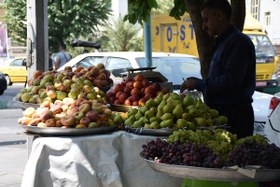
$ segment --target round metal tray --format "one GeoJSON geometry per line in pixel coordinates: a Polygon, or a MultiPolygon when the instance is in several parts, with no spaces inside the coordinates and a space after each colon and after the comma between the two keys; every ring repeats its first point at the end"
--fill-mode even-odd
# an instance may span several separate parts
{"type": "Polygon", "coordinates": [[[116,131],[119,128],[116,126],[103,127],[95,128],[79,128],[81,129],[75,128],[68,128],[50,127],[43,127],[31,126],[21,125],[24,130],[28,133],[36,134],[40,135],[53,136],[73,136],[86,135],[103,134],[116,131]]]}
{"type": "Polygon", "coordinates": [[[143,128],[144,127],[138,128],[132,128],[128,126],[126,126],[125,125],[124,130],[130,133],[132,133],[140,135],[144,135],[159,136],[168,136],[172,134],[176,129],[164,128],[159,129],[155,129],[143,128]]]}
{"type": "Polygon", "coordinates": [[[15,98],[13,98],[13,101],[16,102],[19,107],[23,110],[24,110],[29,107],[32,107],[36,109],[41,105],[37,104],[27,103],[22,102],[15,98]]]}
{"type": "Polygon", "coordinates": [[[233,168],[210,168],[198,167],[178,165],[174,165],[161,163],[157,163],[151,160],[145,159],[140,155],[147,163],[153,170],[175,177],[191,179],[209,180],[214,181],[234,181],[239,182],[243,181],[252,182],[257,182],[272,181],[280,179],[280,169],[255,169],[233,168]],[[255,174],[252,176],[246,174],[251,174],[255,174]]]}
{"type": "Polygon", "coordinates": [[[134,108],[139,109],[139,106],[132,106],[120,105],[110,104],[110,106],[111,110],[121,112],[126,112],[130,110],[128,109],[134,108]]]}

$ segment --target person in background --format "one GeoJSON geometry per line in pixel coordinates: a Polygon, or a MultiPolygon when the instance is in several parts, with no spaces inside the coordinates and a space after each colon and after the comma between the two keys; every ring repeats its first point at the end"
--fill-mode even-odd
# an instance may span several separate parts
{"type": "Polygon", "coordinates": [[[253,101],[252,96],[255,90],[256,74],[256,69],[255,65],[256,59],[254,46],[250,38],[235,28],[231,23],[231,6],[227,0],[208,0],[204,5],[201,12],[202,18],[202,27],[210,36],[215,38],[216,42],[215,50],[212,56],[208,76],[204,79],[188,78],[181,86],[181,93],[186,89],[191,90],[195,89],[203,93],[204,101],[210,108],[218,109],[220,115],[225,115],[228,119],[229,131],[237,135],[238,138],[242,138],[248,136],[253,135],[254,121],[254,114],[252,106],[253,101]]]}
{"type": "Polygon", "coordinates": [[[65,64],[71,59],[71,55],[66,51],[66,45],[63,43],[61,43],[59,49],[61,50],[56,54],[56,58],[54,66],[54,70],[57,70],[58,69],[65,64]]]}
{"type": "Polygon", "coordinates": [[[52,71],[53,69],[53,61],[51,53],[49,53],[49,62],[48,60],[49,65],[49,69],[47,70],[52,71]]]}

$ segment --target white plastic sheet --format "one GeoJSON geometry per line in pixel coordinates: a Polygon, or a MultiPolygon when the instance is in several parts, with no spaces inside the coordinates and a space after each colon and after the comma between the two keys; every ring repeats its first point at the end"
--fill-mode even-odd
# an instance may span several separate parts
{"type": "Polygon", "coordinates": [[[166,187],[180,187],[181,179],[169,176],[152,170],[143,159],[139,155],[142,149],[142,145],[151,140],[157,138],[152,136],[141,136],[121,131],[109,134],[88,136],[66,137],[39,137],[34,140],[31,153],[26,166],[23,177],[21,187],[110,187],[151,187],[155,186],[166,187]]]}

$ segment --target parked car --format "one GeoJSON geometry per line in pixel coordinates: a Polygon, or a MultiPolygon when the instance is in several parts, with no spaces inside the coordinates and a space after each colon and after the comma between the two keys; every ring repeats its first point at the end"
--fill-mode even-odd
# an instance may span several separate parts
{"type": "Polygon", "coordinates": [[[1,71],[0,73],[0,95],[2,95],[7,88],[7,83],[5,77],[5,76],[1,71]]]}
{"type": "Polygon", "coordinates": [[[6,66],[4,66],[0,67],[0,71],[4,74],[7,82],[7,85],[11,85],[14,83],[25,83],[27,78],[27,74],[26,63],[25,65],[26,58],[24,57],[17,57],[17,58],[9,60],[9,61],[6,66]]]}
{"type": "Polygon", "coordinates": [[[280,146],[280,103],[280,92],[277,93],[272,96],[274,97],[271,97],[270,102],[269,109],[267,115],[268,117],[266,121],[264,132],[265,135],[267,136],[271,143],[275,143],[279,148],[280,146]]]}
{"type": "MultiPolygon", "coordinates": [[[[58,71],[63,70],[65,66],[70,66],[74,68],[81,66],[85,68],[100,63],[104,64],[106,69],[111,71],[111,77],[115,83],[121,82],[123,78],[127,71],[127,68],[143,68],[148,66],[145,60],[145,52],[98,52],[96,53],[88,53],[79,55],[71,60],[63,66],[58,69],[58,71]]],[[[185,54],[153,52],[152,55],[152,66],[157,68],[153,70],[159,72],[168,79],[169,82],[172,82],[175,87],[182,84],[184,78],[190,77],[194,77],[201,78],[200,69],[200,63],[198,58],[194,56],[185,54]]]]}
{"type": "MultiPolygon", "coordinates": [[[[138,68],[147,67],[145,60],[145,52],[101,52],[99,53],[88,53],[79,55],[72,59],[58,70],[59,71],[63,70],[66,66],[70,66],[75,69],[76,67],[81,66],[85,68],[101,63],[105,65],[105,68],[111,71],[112,77],[111,77],[114,81],[116,83],[120,82],[123,78],[123,74],[127,71],[126,68],[138,68]]],[[[155,71],[158,71],[167,78],[169,82],[172,82],[175,90],[178,89],[183,82],[183,78],[194,77],[201,78],[200,69],[200,63],[198,58],[194,56],[185,54],[153,52],[152,55],[152,66],[156,67],[155,71]]],[[[263,132],[263,127],[266,122],[269,103],[272,95],[263,93],[261,92],[255,91],[253,98],[254,100],[253,105],[255,117],[255,129],[259,132],[263,132]]]]}

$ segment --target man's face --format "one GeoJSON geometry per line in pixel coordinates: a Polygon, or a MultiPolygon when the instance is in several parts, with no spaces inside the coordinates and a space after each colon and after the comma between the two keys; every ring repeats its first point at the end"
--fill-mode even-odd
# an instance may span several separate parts
{"type": "Polygon", "coordinates": [[[202,18],[202,26],[203,30],[205,30],[209,35],[213,37],[219,34],[219,24],[220,20],[218,14],[218,12],[214,10],[209,10],[208,8],[204,8],[201,12],[202,18]]]}

